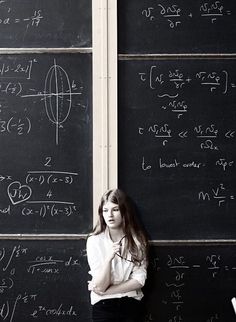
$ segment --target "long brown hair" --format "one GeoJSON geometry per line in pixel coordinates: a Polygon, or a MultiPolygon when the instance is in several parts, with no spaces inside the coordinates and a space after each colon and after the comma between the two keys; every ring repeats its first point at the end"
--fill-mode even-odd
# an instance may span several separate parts
{"type": "Polygon", "coordinates": [[[111,189],[104,193],[101,199],[100,204],[98,208],[98,213],[99,217],[96,225],[91,235],[97,235],[106,230],[106,225],[105,221],[103,217],[103,207],[105,203],[109,201],[113,203],[118,205],[122,218],[123,216],[122,227],[126,238],[126,256],[128,252],[130,252],[132,261],[137,264],[140,264],[143,260],[147,260],[148,240],[146,232],[143,228],[138,220],[134,204],[130,198],[125,192],[120,189],[111,189]]]}

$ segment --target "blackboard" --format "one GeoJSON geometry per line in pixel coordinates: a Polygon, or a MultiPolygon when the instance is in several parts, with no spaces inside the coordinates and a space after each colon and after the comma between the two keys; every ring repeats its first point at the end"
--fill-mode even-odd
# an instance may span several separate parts
{"type": "MultiPolygon", "coordinates": [[[[91,321],[91,309],[87,282],[90,278],[85,249],[85,240],[2,240],[0,244],[0,267],[1,271],[0,296],[0,317],[5,320],[21,322],[36,321],[79,321],[87,322],[91,321]]],[[[147,314],[145,321],[162,322],[166,321],[177,322],[186,321],[191,322],[222,321],[233,322],[235,318],[230,299],[235,295],[236,269],[236,258],[235,245],[221,245],[161,246],[151,246],[147,282],[144,288],[146,310],[147,314]]]]}
{"type": "Polygon", "coordinates": [[[236,182],[236,163],[235,136],[236,112],[235,108],[236,94],[236,60],[230,59],[147,59],[143,60],[135,59],[119,60],[119,171],[118,178],[119,186],[126,191],[136,202],[142,220],[150,235],[150,239],[231,239],[235,238],[236,225],[235,216],[236,182]]]}
{"type": "Polygon", "coordinates": [[[85,246],[85,240],[70,241],[62,240],[53,241],[51,240],[25,241],[9,240],[0,242],[0,265],[1,269],[0,296],[0,316],[2,320],[14,322],[43,321],[77,321],[86,322],[90,321],[90,306],[89,293],[87,289],[88,271],[85,246]]]}
{"type": "Polygon", "coordinates": [[[236,53],[236,48],[235,40],[236,36],[236,4],[234,0],[207,1],[195,0],[179,0],[173,1],[167,0],[163,1],[149,0],[130,0],[128,1],[118,1],[118,45],[120,54],[175,54],[186,53],[207,54],[212,53],[216,54],[221,53],[236,53]]]}
{"type": "Polygon", "coordinates": [[[84,54],[64,54],[26,54],[0,55],[0,131],[0,213],[1,233],[86,233],[91,228],[92,222],[92,132],[92,55],[88,53],[84,54]]]}
{"type": "Polygon", "coordinates": [[[51,47],[49,48],[70,47],[92,47],[92,5],[91,0],[68,0],[64,1],[60,0],[32,0],[5,0],[0,2],[0,48],[19,48],[24,47],[39,48],[51,47]]]}
{"type": "Polygon", "coordinates": [[[147,281],[145,293],[145,299],[147,303],[147,317],[146,322],[180,322],[184,321],[193,322],[235,322],[235,314],[231,302],[231,298],[235,296],[236,292],[235,286],[236,280],[236,252],[235,245],[205,245],[200,246],[193,245],[185,246],[153,246],[151,250],[151,257],[149,267],[149,277],[147,281]]]}

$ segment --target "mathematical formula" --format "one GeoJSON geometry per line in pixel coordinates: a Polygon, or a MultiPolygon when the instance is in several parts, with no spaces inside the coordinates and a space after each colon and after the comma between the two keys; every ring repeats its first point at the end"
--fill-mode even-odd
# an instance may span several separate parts
{"type": "Polygon", "coordinates": [[[23,104],[27,104],[33,98],[35,106],[35,98],[39,103],[43,103],[48,121],[55,125],[55,141],[57,146],[59,143],[59,133],[63,128],[64,124],[70,116],[72,107],[78,104],[82,109],[86,109],[86,106],[81,102],[75,103],[74,97],[83,95],[83,85],[76,83],[74,79],[71,80],[68,74],[64,68],[57,64],[54,58],[54,63],[45,74],[44,89],[38,90],[30,86],[34,79],[35,71],[34,67],[39,63],[37,59],[31,59],[24,62],[20,62],[15,59],[8,62],[0,63],[0,94],[3,99],[3,101],[0,106],[0,134],[16,134],[20,136],[29,134],[32,129],[32,122],[31,117],[27,115],[26,110],[22,113],[19,110],[17,114],[21,114],[20,116],[9,113],[8,100],[11,96],[19,98],[23,104]],[[8,114],[1,117],[1,113],[8,114]],[[12,78],[12,82],[8,80],[12,78]]]}
{"type": "Polygon", "coordinates": [[[206,125],[200,124],[195,126],[191,129],[172,130],[169,124],[160,124],[156,123],[146,126],[148,127],[140,126],[138,127],[137,132],[139,135],[146,136],[150,136],[157,139],[161,140],[163,147],[173,138],[175,142],[179,139],[181,142],[190,139],[190,140],[195,139],[200,140],[199,145],[200,149],[205,150],[205,149],[210,150],[218,150],[220,149],[218,144],[216,144],[215,139],[226,139],[230,140],[235,138],[235,129],[228,128],[223,131],[220,131],[215,124],[206,125]]]}
{"type": "Polygon", "coordinates": [[[49,170],[52,164],[53,160],[51,157],[45,157],[44,164],[45,170],[35,171],[28,171],[25,176],[24,182],[17,181],[10,175],[0,175],[0,183],[6,185],[6,192],[10,202],[10,204],[0,208],[0,214],[5,215],[11,215],[14,208],[14,206],[22,204],[21,211],[22,216],[27,217],[34,216],[38,216],[42,218],[49,217],[57,217],[59,216],[68,217],[79,214],[79,207],[75,204],[73,200],[60,199],[56,199],[54,188],[59,186],[63,187],[68,185],[73,187],[77,182],[79,174],[73,172],[49,170]],[[35,199],[34,195],[37,195],[37,187],[41,187],[44,195],[44,199],[35,199]]]}
{"type": "Polygon", "coordinates": [[[193,88],[197,91],[201,92],[201,88],[208,91],[209,95],[216,95],[214,94],[226,95],[236,88],[236,84],[234,79],[231,79],[230,73],[226,70],[216,71],[217,70],[208,71],[200,70],[193,74],[182,70],[178,68],[170,70],[167,72],[163,72],[161,66],[153,65],[146,71],[142,71],[138,73],[140,82],[150,89],[150,95],[154,90],[155,94],[156,100],[161,110],[170,111],[175,114],[180,118],[190,111],[191,114],[191,104],[185,94],[185,90],[189,90],[193,88]]]}
{"type": "Polygon", "coordinates": [[[224,17],[231,16],[232,12],[227,7],[222,4],[222,1],[214,1],[210,3],[208,2],[203,2],[196,11],[191,11],[191,8],[185,9],[177,4],[167,5],[161,2],[156,4],[153,6],[149,6],[142,10],[141,14],[144,18],[146,22],[152,23],[155,25],[159,22],[163,20],[167,25],[171,29],[177,28],[181,25],[186,22],[190,23],[195,18],[203,19],[209,21],[212,25],[218,22],[224,17]]]}
{"type": "MultiPolygon", "coordinates": [[[[58,251],[54,250],[56,245],[49,249],[42,247],[43,251],[39,249],[34,249],[30,242],[28,245],[20,243],[10,243],[10,246],[7,243],[0,246],[0,269],[1,273],[0,286],[0,293],[2,296],[0,302],[0,320],[11,322],[18,322],[24,311],[24,321],[31,321],[38,318],[47,319],[55,318],[59,321],[68,318],[77,320],[80,316],[80,311],[75,303],[81,301],[77,298],[76,302],[67,299],[64,295],[65,288],[60,295],[57,293],[56,301],[53,292],[49,295],[51,289],[51,285],[55,285],[55,279],[57,284],[57,291],[60,283],[62,288],[67,284],[71,292],[73,289],[71,276],[80,276],[85,268],[86,251],[83,247],[76,250],[67,249],[68,254],[64,254],[65,249],[58,251]],[[27,280],[27,283],[22,283],[22,280],[27,280]],[[50,296],[53,296],[51,301],[50,296]]],[[[87,286],[85,281],[83,287],[87,286]]]]}
{"type": "MultiPolygon", "coordinates": [[[[204,279],[208,281],[208,287],[214,287],[213,285],[218,283],[218,279],[222,278],[223,281],[226,276],[236,277],[236,264],[234,260],[227,263],[221,253],[214,252],[204,255],[200,255],[198,259],[189,261],[188,256],[180,255],[175,255],[167,253],[160,257],[154,257],[150,263],[151,268],[154,273],[159,275],[161,279],[160,284],[162,285],[161,290],[162,288],[161,304],[165,309],[167,317],[165,321],[172,322],[180,322],[185,321],[185,305],[191,305],[188,301],[186,294],[186,288],[188,288],[188,283],[191,283],[191,276],[194,278],[199,278],[199,286],[203,282],[202,286],[204,289],[204,281],[201,280],[201,276],[204,276],[204,279]]],[[[210,314],[206,310],[205,317],[200,321],[204,322],[223,321],[224,318],[216,306],[210,314]]],[[[192,291],[192,296],[194,299],[197,286],[192,285],[191,289],[192,291]]],[[[152,321],[152,314],[150,313],[148,321],[152,321]]],[[[197,301],[198,296],[196,296],[197,301]]]]}

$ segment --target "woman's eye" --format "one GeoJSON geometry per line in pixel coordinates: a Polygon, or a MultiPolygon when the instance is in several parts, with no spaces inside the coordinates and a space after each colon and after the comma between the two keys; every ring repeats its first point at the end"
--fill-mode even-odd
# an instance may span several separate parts
{"type": "Polygon", "coordinates": [[[107,212],[108,210],[107,209],[103,209],[103,212],[107,212]]]}
{"type": "Polygon", "coordinates": [[[113,211],[119,211],[119,208],[114,208],[113,211]]]}

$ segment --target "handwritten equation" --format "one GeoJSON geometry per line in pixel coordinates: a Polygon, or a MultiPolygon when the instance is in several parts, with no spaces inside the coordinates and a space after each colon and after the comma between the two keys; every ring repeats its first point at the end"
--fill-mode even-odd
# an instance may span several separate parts
{"type": "Polygon", "coordinates": [[[38,27],[41,22],[44,18],[42,10],[40,9],[33,10],[31,14],[28,16],[20,17],[14,9],[8,6],[8,1],[1,0],[0,3],[0,29],[3,25],[5,26],[17,24],[18,25],[22,25],[24,26],[26,30],[33,27],[38,27]]]}
{"type": "Polygon", "coordinates": [[[207,20],[209,23],[214,24],[221,21],[221,18],[231,16],[232,12],[228,7],[227,4],[224,6],[222,1],[212,1],[210,2],[202,2],[197,9],[192,8],[184,8],[176,3],[168,5],[163,2],[156,3],[152,6],[147,6],[146,8],[142,9],[141,14],[145,21],[151,23],[155,25],[159,22],[164,21],[170,29],[174,29],[187,22],[190,23],[192,19],[197,17],[199,19],[199,23],[201,23],[201,19],[207,20]]]}
{"type": "Polygon", "coordinates": [[[171,111],[173,113],[179,118],[186,114],[189,110],[191,114],[191,105],[185,91],[190,90],[194,88],[200,95],[201,91],[205,94],[209,96],[218,94],[223,96],[236,89],[236,84],[234,79],[232,79],[228,70],[211,70],[213,71],[200,70],[192,74],[191,72],[182,70],[180,68],[170,69],[167,71],[163,71],[161,66],[156,64],[150,66],[147,70],[138,72],[140,82],[144,84],[146,88],[150,88],[150,92],[155,92],[156,100],[161,110],[171,111]]]}
{"type": "Polygon", "coordinates": [[[225,204],[227,202],[236,200],[235,199],[235,197],[229,189],[226,189],[225,185],[222,182],[220,185],[213,187],[212,188],[208,190],[200,191],[198,195],[198,199],[201,201],[209,202],[211,201],[215,201],[218,205],[219,207],[225,204]]]}
{"type": "Polygon", "coordinates": [[[190,140],[195,139],[200,140],[199,144],[200,150],[219,150],[219,145],[215,143],[215,139],[222,139],[233,140],[235,137],[235,129],[227,129],[220,131],[215,124],[205,125],[200,124],[195,126],[191,129],[186,129],[175,130],[177,129],[172,130],[169,124],[161,124],[155,123],[145,127],[140,125],[137,130],[138,135],[147,136],[161,140],[163,146],[167,146],[166,145],[171,139],[178,140],[184,141],[190,139],[190,140]]]}
{"type": "MultiPolygon", "coordinates": [[[[77,308],[80,306],[80,300],[77,292],[73,293],[77,295],[77,304],[73,301],[67,299],[65,293],[68,293],[64,285],[68,286],[70,293],[75,291],[73,286],[75,282],[70,277],[80,276],[84,272],[86,260],[86,249],[80,246],[76,250],[69,247],[65,256],[63,246],[59,241],[60,252],[55,249],[56,243],[50,242],[51,245],[49,249],[43,246],[45,242],[39,242],[21,243],[2,243],[0,247],[0,269],[1,273],[0,286],[1,299],[0,302],[0,320],[12,322],[16,322],[20,320],[23,313],[25,321],[31,321],[37,318],[47,319],[56,318],[59,322],[69,318],[78,320],[82,311],[77,308]],[[54,294],[50,291],[53,284],[55,287],[55,278],[57,282],[57,295],[56,300],[54,294]],[[37,243],[42,247],[43,251],[33,247],[37,243]],[[22,282],[25,280],[27,283],[22,282]],[[58,293],[59,289],[62,290],[58,293]]],[[[82,289],[87,286],[85,280],[82,289]]]]}
{"type": "Polygon", "coordinates": [[[75,172],[49,170],[52,164],[53,160],[51,157],[46,157],[44,161],[45,170],[35,171],[28,171],[25,176],[24,182],[17,181],[10,175],[0,175],[0,184],[5,185],[8,198],[10,202],[8,206],[0,207],[0,214],[5,215],[11,215],[14,206],[22,205],[21,212],[22,216],[27,217],[34,216],[38,216],[42,218],[49,217],[56,217],[60,216],[67,217],[74,216],[79,214],[79,208],[77,204],[75,204],[74,200],[65,200],[65,194],[63,199],[56,199],[56,190],[69,186],[74,187],[74,184],[77,184],[79,173],[75,172]],[[35,195],[44,195],[44,199],[35,199],[35,195]],[[37,192],[38,188],[40,188],[41,193],[37,192]]]}
{"type": "MultiPolygon", "coordinates": [[[[152,258],[150,265],[154,275],[158,274],[160,277],[160,285],[156,288],[160,287],[161,295],[160,300],[159,315],[162,307],[166,312],[166,321],[171,322],[181,322],[186,320],[186,309],[192,305],[188,297],[191,297],[191,301],[197,301],[199,294],[203,294],[205,286],[204,283],[207,279],[208,292],[212,288],[217,292],[213,285],[218,285],[218,281],[226,279],[231,275],[231,279],[236,279],[236,264],[235,259],[228,262],[226,262],[223,253],[215,251],[211,253],[198,255],[198,260],[195,255],[191,261],[186,255],[182,254],[176,255],[168,253],[152,258]],[[191,294],[187,294],[190,289],[191,289],[191,294]],[[197,285],[194,284],[195,278],[197,285]],[[204,280],[201,279],[204,275],[204,280]]],[[[205,316],[198,320],[200,321],[205,322],[215,322],[224,320],[223,312],[219,310],[216,303],[211,311],[212,312],[205,312],[205,316]]],[[[152,313],[150,313],[148,321],[152,321],[152,313]]],[[[200,313],[201,307],[201,303],[198,307],[200,313]]],[[[209,298],[208,302],[211,306],[211,301],[209,298]]]]}
{"type": "MultiPolygon", "coordinates": [[[[33,127],[31,118],[24,112],[22,116],[8,115],[1,119],[1,112],[6,114],[9,109],[7,101],[8,101],[9,97],[18,97],[22,104],[26,104],[33,99],[35,105],[37,102],[41,105],[43,102],[47,120],[55,125],[55,142],[57,146],[59,143],[59,130],[62,130],[65,122],[69,119],[72,109],[75,105],[74,97],[82,95],[84,90],[83,85],[70,78],[67,71],[61,66],[56,63],[56,59],[54,59],[54,63],[49,69],[45,75],[44,85],[44,89],[38,90],[30,86],[34,82],[35,72],[35,66],[39,64],[38,60],[35,58],[21,62],[14,59],[0,63],[0,95],[3,99],[3,102],[0,107],[0,133],[9,134],[26,135],[30,133],[33,127]]],[[[83,109],[86,109],[86,105],[82,101],[75,103],[83,109]]]]}

